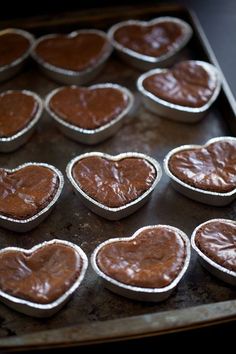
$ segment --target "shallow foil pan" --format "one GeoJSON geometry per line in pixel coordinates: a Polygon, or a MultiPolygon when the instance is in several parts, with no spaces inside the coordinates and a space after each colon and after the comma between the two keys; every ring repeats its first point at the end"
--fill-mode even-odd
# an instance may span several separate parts
{"type": "Polygon", "coordinates": [[[168,16],[164,16],[153,19],[149,21],[129,20],[120,22],[114,25],[109,29],[108,34],[112,44],[117,51],[120,57],[126,62],[136,68],[143,70],[148,70],[159,67],[166,67],[172,64],[177,58],[178,52],[187,44],[190,39],[192,35],[192,29],[188,23],[178,18],[168,16]],[[118,29],[128,25],[136,25],[149,26],[164,22],[169,21],[179,24],[183,29],[183,36],[182,43],[178,47],[173,49],[167,53],[158,57],[149,56],[139,53],[124,46],[115,40],[114,34],[118,29]]]}
{"type": "Polygon", "coordinates": [[[158,162],[152,158],[144,154],[132,152],[128,152],[124,153],[114,156],[108,154],[97,152],[92,152],[90,153],[86,153],[76,157],[69,162],[66,169],[67,176],[73,187],[75,191],[80,198],[84,205],[88,207],[92,211],[97,214],[109,220],[118,220],[127,216],[133,213],[143,205],[144,205],[151,195],[158,182],[160,181],[162,173],[161,168],[158,162]],[[151,187],[144,193],[140,197],[129,203],[120,207],[116,207],[112,208],[104,205],[95,200],[86,194],[78,185],[73,177],[72,171],[74,166],[78,161],[91,156],[101,157],[113,161],[118,161],[127,158],[134,157],[143,159],[149,162],[155,169],[156,173],[156,177],[151,187]]]}
{"type": "Polygon", "coordinates": [[[87,256],[80,247],[70,242],[62,240],[54,239],[53,240],[46,242],[41,243],[28,250],[17,247],[8,247],[1,250],[0,249],[0,253],[11,251],[20,251],[30,255],[32,253],[38,249],[44,246],[51,244],[60,244],[68,246],[74,249],[80,256],[82,260],[82,267],[78,277],[71,287],[61,296],[59,298],[48,304],[39,304],[10,295],[0,289],[0,301],[7,305],[15,310],[30,316],[39,317],[47,317],[51,316],[61,309],[64,305],[78,288],[84,277],[87,269],[88,263],[87,256]]]}
{"type": "Polygon", "coordinates": [[[105,287],[114,292],[118,294],[135,300],[144,301],[148,301],[159,302],[164,300],[168,298],[177,286],[179,282],[184,275],[188,267],[190,260],[191,253],[190,248],[190,243],[188,237],[180,230],[174,227],[167,225],[158,225],[154,226],[149,226],[143,227],[135,232],[131,237],[127,237],[117,238],[110,239],[100,244],[94,251],[91,257],[91,263],[94,270],[98,276],[102,278],[105,287]],[[186,254],[184,264],[181,270],[178,275],[169,285],[162,288],[146,288],[129,285],[122,283],[107,275],[100,269],[97,263],[97,255],[103,246],[116,242],[127,241],[135,239],[142,231],[158,227],[167,228],[172,230],[178,233],[184,241],[186,254]]]}
{"type": "Polygon", "coordinates": [[[228,269],[218,264],[211,259],[200,250],[196,244],[195,241],[196,234],[199,229],[203,226],[209,223],[220,221],[218,222],[232,223],[236,225],[236,222],[232,220],[226,219],[212,219],[205,222],[196,227],[192,234],[191,239],[191,244],[193,248],[197,253],[199,257],[199,260],[204,267],[212,274],[228,284],[236,286],[236,272],[228,269]]]}
{"type": "Polygon", "coordinates": [[[21,56],[9,64],[2,66],[0,66],[0,82],[4,81],[9,79],[15,75],[22,69],[26,62],[30,54],[32,46],[33,46],[34,42],[34,36],[28,32],[24,30],[13,28],[8,28],[0,31],[0,35],[8,33],[15,33],[20,35],[28,39],[30,44],[28,50],[21,56]]]}
{"type": "Polygon", "coordinates": [[[203,67],[207,72],[212,79],[216,83],[216,87],[213,94],[206,104],[200,107],[190,107],[178,105],[164,100],[158,97],[149,91],[144,88],[143,83],[145,79],[155,74],[168,72],[168,69],[154,69],[147,72],[140,76],[137,81],[137,87],[139,91],[142,95],[143,102],[146,108],[152,112],[162,117],[168,118],[172,120],[187,123],[195,123],[199,121],[203,118],[207,111],[218,97],[221,87],[221,77],[219,72],[215,66],[206,62],[202,61],[188,61],[193,62],[203,67]]]}
{"type": "Polygon", "coordinates": [[[0,213],[0,226],[13,231],[20,232],[26,232],[34,228],[40,224],[49,214],[57,201],[62,191],[64,183],[64,178],[61,172],[55,167],[46,163],[29,162],[24,164],[23,164],[14,169],[4,169],[8,172],[15,172],[27,166],[40,166],[48,168],[55,172],[58,178],[58,188],[53,198],[47,206],[31,217],[26,219],[16,219],[2,215],[0,213]]]}
{"type": "MultiPolygon", "coordinates": [[[[34,116],[28,123],[24,128],[15,134],[9,137],[0,137],[0,152],[8,152],[13,151],[17,149],[21,146],[26,143],[26,142],[30,137],[34,131],[43,111],[43,103],[40,97],[35,93],[31,91],[27,90],[21,90],[20,92],[29,96],[32,96],[36,102],[37,102],[38,106],[36,113],[34,116]]],[[[13,90],[9,90],[0,94],[0,96],[1,96],[8,93],[14,92],[13,90]]]]}
{"type": "Polygon", "coordinates": [[[163,163],[165,172],[170,178],[173,186],[176,190],[191,199],[207,204],[215,206],[224,206],[230,203],[235,199],[236,195],[236,188],[230,192],[224,193],[213,192],[200,189],[191,186],[179,179],[170,171],[169,166],[169,161],[172,155],[185,150],[192,149],[196,149],[201,147],[210,145],[212,143],[219,141],[232,141],[236,142],[236,138],[232,137],[220,137],[214,138],[209,140],[205,145],[184,145],[176,148],[170,151],[166,156],[163,163]]]}
{"type": "Polygon", "coordinates": [[[54,95],[60,91],[65,88],[63,87],[58,88],[49,93],[45,99],[45,107],[48,113],[55,122],[57,126],[62,132],[66,136],[78,142],[90,145],[96,144],[114,135],[121,126],[124,120],[133,113],[134,97],[130,90],[120,85],[116,84],[108,83],[103,84],[99,84],[93,85],[89,87],[90,89],[101,88],[113,88],[121,91],[125,96],[128,100],[128,105],[117,117],[113,119],[109,122],[102,126],[95,129],[84,129],[74,125],[66,121],[56,114],[50,107],[50,101],[54,95]]]}
{"type": "Polygon", "coordinates": [[[106,61],[110,56],[112,51],[112,47],[107,38],[105,32],[99,30],[91,29],[86,29],[82,30],[74,31],[67,35],[68,38],[72,38],[76,36],[81,33],[92,33],[97,34],[101,36],[107,40],[107,49],[98,61],[92,66],[84,70],[79,71],[75,71],[61,68],[53,65],[45,61],[36,53],[35,49],[40,42],[46,39],[54,38],[58,36],[58,34],[51,34],[43,36],[36,40],[31,52],[31,55],[37,63],[42,71],[50,78],[60,83],[69,84],[74,84],[81,85],[86,83],[94,79],[104,67],[106,61]]]}

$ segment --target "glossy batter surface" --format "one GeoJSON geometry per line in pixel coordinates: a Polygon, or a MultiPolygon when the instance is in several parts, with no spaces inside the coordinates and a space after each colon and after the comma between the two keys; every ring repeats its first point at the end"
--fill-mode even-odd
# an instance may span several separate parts
{"type": "Polygon", "coordinates": [[[0,138],[5,137],[9,137],[15,134],[20,131],[27,126],[27,125],[34,117],[37,112],[38,104],[36,100],[31,96],[19,91],[12,91],[14,92],[5,93],[0,96],[0,138]]]}
{"type": "Polygon", "coordinates": [[[11,63],[19,58],[29,49],[30,45],[30,41],[21,35],[16,33],[6,33],[4,34],[0,34],[0,67],[3,66],[11,64],[11,63]]]}
{"type": "Polygon", "coordinates": [[[39,43],[35,49],[35,51],[39,57],[45,61],[57,67],[69,70],[76,71],[81,71],[95,65],[101,58],[104,54],[108,47],[108,43],[105,38],[95,33],[80,33],[74,37],[70,37],[59,35],[53,38],[44,39],[39,43]]]}
{"type": "Polygon", "coordinates": [[[161,56],[178,47],[182,41],[183,37],[183,32],[182,27],[178,24],[170,21],[166,21],[157,24],[148,26],[134,25],[125,25],[116,30],[114,34],[114,39],[125,47],[130,49],[138,53],[143,54],[148,56],[157,57],[161,56]]]}
{"type": "Polygon", "coordinates": [[[207,103],[213,94],[216,87],[216,83],[202,66],[193,62],[188,61],[177,64],[174,68],[162,73],[157,73],[146,78],[143,82],[144,88],[159,98],[171,103],[177,104],[183,106],[197,108],[195,107],[200,107],[207,103]]]}
{"type": "Polygon", "coordinates": [[[75,180],[84,192],[97,201],[109,207],[119,207],[131,202],[139,197],[151,187],[156,177],[156,172],[154,167],[148,162],[143,159],[137,158],[126,158],[119,161],[112,161],[105,158],[98,157],[88,157],[80,160],[73,166],[72,174],[75,180]]]}
{"type": "Polygon", "coordinates": [[[196,188],[209,191],[221,193],[229,192],[236,188],[236,142],[232,141],[218,141],[207,146],[196,149],[191,149],[178,152],[176,154],[172,155],[169,161],[169,168],[172,174],[184,182],[196,188]]]}
{"type": "Polygon", "coordinates": [[[0,253],[0,289],[10,295],[36,303],[44,304],[51,303],[65,293],[73,284],[76,280],[80,272],[82,265],[82,260],[79,254],[71,247],[59,244],[51,244],[42,247],[30,254],[25,253],[21,251],[8,251],[0,253]]]}
{"type": "Polygon", "coordinates": [[[51,99],[49,104],[51,110],[64,120],[83,129],[95,129],[106,124],[119,115],[126,107],[128,103],[128,100],[120,90],[112,88],[96,88],[92,89],[79,87],[67,87],[57,92],[51,99]]]}
{"type": "Polygon", "coordinates": [[[21,169],[15,172],[8,172],[4,169],[0,169],[0,214],[17,219],[26,219],[31,217],[48,205],[56,193],[59,183],[56,173],[47,167],[33,165],[21,168],[21,169]]]}
{"type": "Polygon", "coordinates": [[[229,222],[215,221],[206,224],[199,229],[196,234],[195,241],[198,248],[207,256],[218,264],[228,269],[236,272],[236,225],[229,222]]]}
{"type": "Polygon", "coordinates": [[[104,245],[97,255],[97,262],[98,266],[105,274],[118,281],[125,284],[130,285],[147,288],[161,288],[167,286],[177,277],[183,266],[186,255],[186,249],[185,244],[181,236],[176,232],[171,229],[159,227],[142,231],[134,240],[116,242],[104,245]]]}

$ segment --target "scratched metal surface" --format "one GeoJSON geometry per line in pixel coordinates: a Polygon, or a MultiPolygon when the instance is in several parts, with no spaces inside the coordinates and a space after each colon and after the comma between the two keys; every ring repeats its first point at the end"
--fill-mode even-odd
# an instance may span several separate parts
{"type": "MultiPolygon", "coordinates": [[[[183,144],[202,144],[212,137],[231,134],[223,112],[231,114],[229,106],[215,105],[201,122],[194,125],[172,122],[149,113],[142,105],[135,84],[140,72],[128,66],[113,54],[107,63],[102,73],[90,84],[109,82],[118,83],[127,87],[135,94],[136,108],[134,116],[125,122],[123,126],[115,136],[93,147],[80,144],[66,138],[56,129],[53,123],[45,114],[28,143],[15,152],[0,155],[0,167],[12,168],[25,162],[46,162],[54,165],[65,174],[65,168],[69,160],[79,154],[91,151],[98,151],[114,154],[130,151],[142,152],[155,158],[162,164],[163,158],[169,150],[183,144]]],[[[108,221],[94,214],[84,207],[73,192],[67,180],[61,197],[56,207],[49,217],[35,229],[25,234],[18,234],[0,228],[0,248],[11,246],[30,248],[38,243],[56,238],[68,240],[81,246],[88,256],[99,243],[111,237],[122,237],[129,236],[142,226],[153,224],[168,224],[180,228],[189,236],[197,225],[211,218],[235,218],[236,210],[236,203],[223,207],[214,207],[195,202],[175,192],[164,173],[161,180],[149,202],[134,214],[120,221],[108,221]]],[[[90,267],[81,286],[67,305],[56,315],[47,319],[34,319],[13,311],[0,303],[0,338],[4,338],[65,327],[71,325],[89,324],[95,321],[103,321],[104,327],[108,320],[147,314],[160,314],[165,311],[175,311],[198,305],[213,304],[221,301],[234,300],[236,296],[236,290],[215,278],[202,268],[196,259],[196,255],[192,252],[190,267],[174,294],[164,303],[143,303],[126,299],[114,294],[103,288],[100,281],[90,267]]],[[[11,80],[0,85],[0,92],[9,89],[30,89],[44,97],[53,89],[60,86],[41,74],[32,61],[23,72],[11,80]]],[[[186,58],[206,60],[206,55],[194,36],[192,41],[178,59],[186,58]],[[193,40],[197,42],[195,47],[200,48],[196,53],[193,40]]],[[[39,32],[35,27],[35,34],[39,32]]],[[[175,14],[181,16],[181,12],[175,14]]]]}

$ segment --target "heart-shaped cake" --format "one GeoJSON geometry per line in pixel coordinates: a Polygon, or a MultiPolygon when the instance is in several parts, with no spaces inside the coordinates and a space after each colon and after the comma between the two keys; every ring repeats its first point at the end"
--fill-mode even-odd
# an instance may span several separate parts
{"type": "Polygon", "coordinates": [[[48,165],[40,164],[27,164],[15,170],[11,171],[4,169],[0,169],[0,215],[17,220],[28,219],[32,217],[48,206],[55,196],[59,188],[61,183],[59,180],[58,173],[48,165]]]}
{"type": "Polygon", "coordinates": [[[85,144],[96,144],[114,135],[122,125],[123,121],[130,115],[134,102],[134,95],[126,88],[117,84],[106,83],[93,85],[88,88],[76,86],[68,86],[55,89],[48,94],[45,100],[45,106],[48,113],[62,133],[72,139],[85,144]]]}
{"type": "Polygon", "coordinates": [[[12,28],[8,28],[0,31],[0,81],[4,81],[9,79],[18,73],[22,68],[27,61],[34,43],[34,37],[28,32],[20,29],[12,28]]]}
{"type": "Polygon", "coordinates": [[[138,198],[151,187],[156,177],[156,171],[153,165],[143,159],[132,157],[125,158],[119,161],[114,161],[98,156],[90,156],[80,160],[73,166],[72,174],[75,180],[81,189],[92,198],[102,204],[112,208],[120,207],[133,201],[138,198]]]}
{"type": "Polygon", "coordinates": [[[146,292],[154,296],[155,292],[164,293],[175,287],[187,268],[190,256],[190,247],[188,238],[183,232],[176,228],[166,225],[155,225],[146,227],[139,229],[131,238],[110,239],[99,245],[95,250],[92,256],[92,264],[96,272],[107,282],[134,292],[146,292]]]}
{"type": "Polygon", "coordinates": [[[143,88],[155,96],[163,100],[177,105],[195,108],[204,106],[211,98],[217,86],[217,81],[207,71],[201,64],[196,61],[185,61],[177,64],[171,69],[161,70],[157,73],[148,76],[143,82],[143,88]]]}
{"type": "Polygon", "coordinates": [[[160,68],[151,70],[141,75],[137,81],[137,87],[142,95],[143,101],[148,110],[161,117],[165,117],[173,120],[188,123],[195,123],[204,117],[207,111],[218,97],[221,87],[221,75],[217,68],[213,65],[203,61],[188,60],[178,63],[171,69],[162,69],[160,68]]]}
{"type": "Polygon", "coordinates": [[[168,163],[168,167],[171,173],[181,181],[190,186],[205,191],[220,193],[226,193],[234,191],[236,188],[236,139],[224,137],[214,140],[203,146],[192,147],[184,146],[169,154],[168,163]]]}
{"type": "Polygon", "coordinates": [[[148,288],[161,288],[167,286],[176,278],[183,266],[186,254],[184,241],[181,236],[171,229],[160,227],[141,231],[136,238],[128,241],[118,241],[107,244],[102,247],[97,255],[97,263],[100,269],[108,276],[122,283],[134,286],[148,288]]]}
{"type": "Polygon", "coordinates": [[[39,107],[39,103],[31,93],[26,91],[7,91],[0,94],[0,139],[6,137],[10,137],[14,135],[20,131],[28,125],[31,120],[35,117],[38,111],[39,107]]]}
{"type": "Polygon", "coordinates": [[[123,46],[133,51],[147,56],[158,57],[163,55],[176,48],[181,44],[183,39],[184,33],[183,27],[178,23],[169,20],[162,21],[152,25],[152,20],[150,25],[144,22],[137,24],[124,25],[118,28],[114,33],[114,39],[123,46]]]}
{"type": "Polygon", "coordinates": [[[34,52],[40,60],[57,68],[78,72],[85,70],[94,66],[106,55],[109,50],[109,43],[105,36],[100,34],[99,31],[87,30],[89,31],[83,31],[73,32],[68,35],[51,35],[43,37],[35,45],[34,52]]]}
{"type": "Polygon", "coordinates": [[[126,216],[132,213],[142,206],[153,190],[161,177],[161,169],[158,163],[153,159],[146,155],[138,153],[125,153],[115,156],[110,155],[97,152],[82,154],[70,161],[67,167],[67,175],[75,190],[81,198],[84,203],[95,213],[111,220],[117,220],[126,216]]]}
{"type": "Polygon", "coordinates": [[[6,66],[11,64],[18,59],[24,55],[30,48],[31,44],[29,39],[24,35],[23,36],[24,31],[20,31],[4,30],[0,32],[0,67],[6,66]]]}
{"type": "Polygon", "coordinates": [[[108,35],[113,45],[121,56],[125,60],[132,65],[142,70],[154,68],[157,64],[160,66],[165,66],[170,64],[174,57],[187,43],[191,37],[192,33],[191,27],[184,21],[178,18],[172,17],[161,17],[148,21],[129,20],[118,23],[112,26],[108,32],[108,35]]]}
{"type": "Polygon", "coordinates": [[[205,223],[197,229],[195,236],[195,244],[201,251],[204,254],[217,264],[231,271],[234,271],[236,276],[236,224],[234,221],[218,219],[214,219],[209,221],[205,223]]]}
{"type": "Polygon", "coordinates": [[[234,220],[224,219],[211,219],[201,224],[194,229],[191,238],[191,245],[198,255],[200,262],[208,271],[221,280],[231,285],[236,286],[236,223],[234,220]]]}
{"type": "Polygon", "coordinates": [[[61,308],[80,285],[85,275],[88,264],[88,260],[86,255],[80,247],[70,242],[55,239],[50,241],[39,244],[28,250],[16,247],[8,247],[0,251],[0,298],[5,304],[18,311],[31,316],[40,317],[44,317],[51,316],[61,308]]]}
{"type": "Polygon", "coordinates": [[[64,87],[60,89],[50,98],[49,105],[50,110],[63,120],[73,125],[84,129],[93,130],[105,125],[118,116],[123,112],[129,103],[129,99],[127,95],[118,88],[99,85],[95,85],[97,86],[89,88],[72,86],[70,87],[64,87]]]}
{"type": "Polygon", "coordinates": [[[31,253],[20,250],[8,251],[0,251],[0,289],[4,292],[15,297],[27,300],[35,303],[46,304],[51,303],[64,294],[72,285],[78,277],[82,267],[82,259],[75,249],[59,243],[54,243],[50,244],[46,244],[31,253]]]}

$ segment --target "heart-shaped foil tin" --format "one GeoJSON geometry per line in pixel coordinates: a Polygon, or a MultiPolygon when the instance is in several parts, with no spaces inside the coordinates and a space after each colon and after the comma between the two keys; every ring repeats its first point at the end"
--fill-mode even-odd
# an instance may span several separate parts
{"type": "Polygon", "coordinates": [[[48,216],[55,204],[59,198],[63,188],[64,182],[64,178],[61,172],[55,167],[46,163],[29,162],[24,164],[23,164],[14,169],[3,169],[9,173],[13,173],[19,171],[25,167],[32,166],[39,166],[44,167],[52,171],[56,175],[58,183],[56,188],[55,193],[52,198],[46,206],[41,209],[35,214],[25,219],[20,219],[0,214],[0,226],[13,231],[20,232],[26,232],[36,227],[48,216]]]}
{"type": "Polygon", "coordinates": [[[144,154],[134,152],[130,152],[124,153],[114,156],[108,154],[97,152],[93,152],[89,153],[86,153],[76,157],[69,162],[66,169],[67,176],[73,187],[75,191],[78,195],[83,203],[91,210],[95,213],[107,219],[112,220],[118,220],[127,216],[133,213],[143,205],[149,198],[154,189],[160,180],[162,173],[161,168],[158,162],[152,158],[144,154]],[[124,205],[117,207],[110,207],[101,203],[90,196],[86,192],[80,188],[73,175],[73,169],[76,164],[80,161],[86,158],[90,158],[91,157],[96,157],[104,159],[110,161],[119,162],[119,161],[131,158],[140,159],[149,164],[155,172],[155,177],[150,187],[142,194],[136,199],[124,205]]]}
{"type": "Polygon", "coordinates": [[[208,254],[208,250],[203,250],[197,243],[198,232],[205,232],[207,237],[205,238],[209,240],[210,244],[208,247],[210,247],[212,252],[213,244],[218,254],[224,255],[224,261],[226,262],[235,263],[235,254],[236,250],[235,241],[231,240],[231,249],[229,249],[229,244],[227,238],[228,237],[224,237],[224,233],[228,230],[224,229],[231,226],[235,228],[232,233],[232,237],[236,238],[235,233],[236,226],[236,222],[232,220],[222,219],[212,219],[203,223],[196,227],[192,234],[191,238],[191,242],[192,248],[198,253],[199,260],[204,267],[212,274],[227,283],[236,286],[236,271],[229,268],[224,265],[224,262],[218,261],[208,254]],[[218,235],[214,236],[214,240],[211,235],[217,232],[217,223],[219,226],[221,235],[220,239],[218,235]]]}
{"type": "MultiPolygon", "coordinates": [[[[236,188],[232,186],[232,190],[227,192],[219,192],[208,190],[201,189],[193,186],[185,182],[176,176],[170,169],[170,159],[176,154],[183,152],[187,150],[195,150],[197,151],[202,148],[207,147],[212,144],[224,142],[236,145],[236,138],[232,137],[218,137],[209,140],[205,145],[184,145],[176,148],[170,151],[166,156],[164,160],[164,167],[165,173],[171,178],[171,183],[176,190],[186,196],[194,200],[207,204],[215,206],[224,206],[232,202],[235,198],[236,192],[236,188]]],[[[226,151],[225,154],[229,156],[233,161],[235,154],[230,153],[226,151]]],[[[236,177],[232,172],[232,176],[236,177]]],[[[224,167],[222,164],[222,170],[224,167]]]]}
{"type": "MultiPolygon", "coordinates": [[[[47,317],[51,316],[61,309],[79,287],[85,275],[87,268],[88,264],[88,260],[86,255],[80,247],[70,242],[57,239],[55,239],[50,241],[41,243],[28,250],[17,247],[8,247],[0,250],[0,256],[5,255],[9,252],[20,252],[29,257],[34,253],[43,248],[53,246],[65,246],[71,248],[79,258],[81,262],[80,269],[74,280],[71,285],[66,287],[66,289],[60,296],[49,303],[36,303],[28,299],[25,299],[21,297],[17,297],[6,292],[0,289],[0,300],[5,304],[15,310],[30,316],[37,317],[47,317]]],[[[27,273],[26,278],[24,281],[27,281],[27,273]]],[[[36,278],[36,284],[37,282],[37,276],[36,278]]],[[[30,272],[28,275],[31,276],[30,272]]]]}
{"type": "Polygon", "coordinates": [[[65,37],[72,39],[81,34],[94,34],[102,38],[106,41],[106,49],[98,59],[93,64],[86,68],[82,70],[72,70],[61,67],[54,65],[49,62],[45,61],[42,57],[38,55],[36,51],[39,44],[43,41],[56,38],[62,35],[56,34],[51,34],[43,36],[36,40],[31,52],[31,55],[37,63],[42,71],[50,78],[58,82],[66,84],[74,84],[81,85],[86,83],[94,79],[100,72],[103,68],[112,51],[112,46],[108,40],[106,35],[103,31],[92,29],[85,29],[72,32],[65,37]]]}
{"type": "MultiPolygon", "coordinates": [[[[122,125],[123,121],[131,115],[133,110],[134,102],[134,97],[132,93],[126,88],[117,84],[109,83],[103,84],[98,84],[90,86],[89,89],[109,88],[114,89],[120,91],[123,95],[127,103],[126,107],[115,117],[108,122],[94,129],[88,129],[82,128],[71,123],[67,121],[58,115],[50,106],[50,102],[55,95],[59,92],[64,89],[64,87],[58,88],[54,90],[48,94],[45,100],[45,107],[47,111],[50,116],[55,122],[58,128],[68,137],[78,142],[90,145],[96,144],[110,137],[116,133],[122,125]]],[[[71,86],[71,88],[76,88],[76,86],[71,86]]]]}
{"type": "MultiPolygon", "coordinates": [[[[190,248],[190,243],[188,237],[180,230],[174,227],[167,225],[155,225],[144,227],[138,230],[130,237],[109,239],[97,246],[91,257],[91,263],[94,270],[97,274],[103,280],[104,284],[108,289],[121,295],[135,300],[144,301],[150,301],[157,302],[162,301],[168,298],[177,286],[179,282],[187,270],[190,260],[191,253],[190,248]],[[181,247],[184,254],[181,259],[181,267],[179,264],[178,269],[170,282],[170,279],[168,285],[160,287],[144,287],[131,285],[118,280],[105,273],[99,266],[98,261],[99,253],[108,246],[115,244],[131,242],[136,246],[137,245],[139,236],[147,232],[155,232],[155,230],[163,231],[168,231],[173,238],[174,233],[178,238],[178,242],[181,242],[182,246],[181,247]],[[137,238],[137,242],[133,241],[137,238]]],[[[148,256],[148,251],[146,251],[146,262],[143,262],[144,267],[143,274],[144,279],[149,279],[147,265],[151,262],[149,261],[155,259],[156,266],[159,262],[162,269],[162,264],[163,253],[158,251],[157,248],[154,258],[148,256]]],[[[129,255],[131,258],[131,262],[133,262],[133,266],[129,265],[128,272],[130,279],[134,277],[136,272],[141,272],[142,270],[135,259],[133,253],[129,247],[129,255]]],[[[115,262],[117,259],[122,260],[121,268],[126,265],[123,252],[121,255],[117,250],[109,259],[109,263],[115,262]]],[[[168,279],[167,270],[165,274],[163,268],[160,272],[164,280],[168,279]]],[[[143,247],[149,247],[143,243],[142,243],[143,247]]],[[[153,242],[151,242],[153,248],[154,247],[153,242]]],[[[141,240],[140,242],[139,249],[141,246],[141,240]]],[[[173,267],[173,263],[169,268],[173,267]]],[[[149,234],[148,237],[152,237],[149,234]]],[[[152,266],[154,268],[153,263],[152,266]]]]}
{"type": "MultiPolygon", "coordinates": [[[[121,58],[131,65],[139,69],[144,70],[149,70],[158,67],[165,67],[171,65],[176,58],[179,51],[187,44],[190,39],[192,35],[192,30],[189,24],[182,20],[178,18],[165,16],[153,19],[149,21],[130,20],[117,23],[110,28],[108,32],[108,36],[110,39],[113,46],[114,46],[121,58]],[[124,27],[134,26],[143,27],[147,27],[152,26],[159,25],[167,22],[177,26],[181,29],[182,33],[181,38],[178,44],[174,45],[170,50],[165,53],[158,56],[146,55],[134,50],[127,47],[120,43],[115,39],[115,35],[118,30],[124,27]]],[[[154,35],[151,42],[155,41],[155,37],[154,35]]],[[[150,41],[150,38],[147,39],[150,41]]]]}
{"type": "MultiPolygon", "coordinates": [[[[19,91],[28,96],[30,96],[34,99],[37,104],[37,108],[36,112],[30,121],[21,130],[10,136],[6,137],[0,137],[0,152],[7,152],[14,151],[27,142],[27,141],[33,133],[40,118],[41,118],[43,111],[43,103],[41,98],[35,93],[31,91],[27,90],[21,90],[23,91],[19,91]]],[[[0,94],[0,96],[10,93],[16,92],[18,91],[9,90],[0,94]]]]}
{"type": "Polygon", "coordinates": [[[204,69],[209,76],[210,79],[215,86],[214,90],[212,95],[207,102],[200,107],[191,107],[185,106],[178,104],[169,102],[163,99],[158,97],[151,92],[146,89],[143,84],[146,79],[156,74],[168,73],[169,69],[154,69],[147,72],[140,76],[137,81],[137,87],[139,91],[142,95],[143,102],[146,108],[152,112],[162,117],[168,118],[174,121],[182,122],[187,123],[195,123],[199,121],[203,118],[207,111],[218,97],[221,87],[221,77],[219,72],[215,66],[206,62],[200,61],[186,61],[186,63],[194,63],[198,65],[204,69]]]}
{"type": "Polygon", "coordinates": [[[23,67],[26,63],[29,56],[32,48],[34,44],[34,36],[28,32],[24,30],[13,28],[9,28],[0,31],[0,36],[3,35],[9,35],[13,34],[18,35],[24,38],[28,41],[28,48],[23,52],[24,53],[10,62],[1,66],[0,67],[0,82],[4,81],[9,79],[18,73],[23,67]]]}

